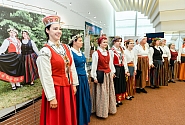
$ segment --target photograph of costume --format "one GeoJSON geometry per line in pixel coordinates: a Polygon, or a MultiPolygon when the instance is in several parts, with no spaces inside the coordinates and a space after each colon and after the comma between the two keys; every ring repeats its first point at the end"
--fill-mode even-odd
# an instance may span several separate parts
{"type": "Polygon", "coordinates": [[[12,89],[12,90],[16,90],[16,89],[21,87],[20,82],[22,82],[24,79],[24,72],[22,72],[23,66],[23,62],[21,54],[21,43],[19,39],[17,38],[18,32],[16,29],[11,28],[6,31],[9,33],[9,37],[4,40],[0,48],[0,79],[11,83],[12,89]]]}
{"type": "Polygon", "coordinates": [[[37,66],[36,63],[37,56],[39,52],[37,47],[34,41],[30,39],[29,35],[29,31],[25,30],[23,30],[22,33],[22,39],[21,52],[23,57],[24,65],[24,83],[32,85],[34,85],[34,82],[33,81],[39,77],[38,72],[37,66]]]}

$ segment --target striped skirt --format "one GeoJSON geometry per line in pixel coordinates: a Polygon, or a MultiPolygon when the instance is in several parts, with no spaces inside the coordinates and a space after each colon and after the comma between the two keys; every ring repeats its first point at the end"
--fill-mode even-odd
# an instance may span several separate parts
{"type": "Polygon", "coordinates": [[[150,79],[149,75],[150,77],[149,72],[149,61],[148,56],[139,56],[138,59],[137,70],[140,70],[142,72],[140,76],[138,76],[140,77],[136,79],[136,87],[143,88],[147,86],[150,86],[150,79]]]}
{"type": "Polygon", "coordinates": [[[96,112],[96,115],[99,117],[106,118],[108,117],[108,113],[115,114],[117,112],[116,105],[115,91],[113,81],[112,73],[105,73],[104,76],[104,81],[101,85],[101,83],[93,83],[92,88],[91,100],[92,104],[92,108],[91,112],[93,113],[96,112]]]}
{"type": "Polygon", "coordinates": [[[128,75],[127,84],[127,91],[129,96],[133,96],[135,93],[135,81],[134,68],[133,66],[128,66],[129,71],[130,75],[129,77],[128,75]]]}
{"type": "Polygon", "coordinates": [[[168,78],[169,74],[168,76],[169,68],[169,64],[168,57],[164,57],[163,60],[164,58],[164,62],[162,68],[162,72],[161,70],[162,74],[161,72],[162,77],[160,78],[162,78],[162,82],[161,85],[164,86],[168,86],[168,78]]]}

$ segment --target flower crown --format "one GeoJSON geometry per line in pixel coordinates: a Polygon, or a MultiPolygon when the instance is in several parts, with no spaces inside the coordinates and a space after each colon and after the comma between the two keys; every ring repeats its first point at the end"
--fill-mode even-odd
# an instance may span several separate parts
{"type": "Polygon", "coordinates": [[[70,44],[75,41],[79,38],[82,38],[83,36],[83,34],[78,34],[74,36],[70,39],[69,44],[70,44]]]}

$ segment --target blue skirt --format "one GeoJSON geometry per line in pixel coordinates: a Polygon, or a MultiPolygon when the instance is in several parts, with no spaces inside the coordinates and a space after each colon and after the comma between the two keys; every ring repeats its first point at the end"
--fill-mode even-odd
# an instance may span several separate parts
{"type": "Polygon", "coordinates": [[[78,75],[79,85],[80,86],[77,86],[76,100],[77,106],[77,119],[78,125],[88,125],[89,121],[90,123],[91,107],[91,101],[90,90],[88,80],[86,75],[78,75]]]}

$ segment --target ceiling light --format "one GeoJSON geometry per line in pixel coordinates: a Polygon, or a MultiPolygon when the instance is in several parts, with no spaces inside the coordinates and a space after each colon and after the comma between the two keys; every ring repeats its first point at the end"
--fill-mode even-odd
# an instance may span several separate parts
{"type": "Polygon", "coordinates": [[[96,18],[96,16],[93,17],[96,18]]]}
{"type": "Polygon", "coordinates": [[[90,12],[87,13],[90,14],[90,12]]]}
{"type": "Polygon", "coordinates": [[[69,5],[71,6],[72,4],[70,1],[69,5]]]}
{"type": "Polygon", "coordinates": [[[100,23],[102,23],[101,20],[100,23]]]}
{"type": "Polygon", "coordinates": [[[104,23],[104,25],[105,25],[105,24],[104,23]]]}

